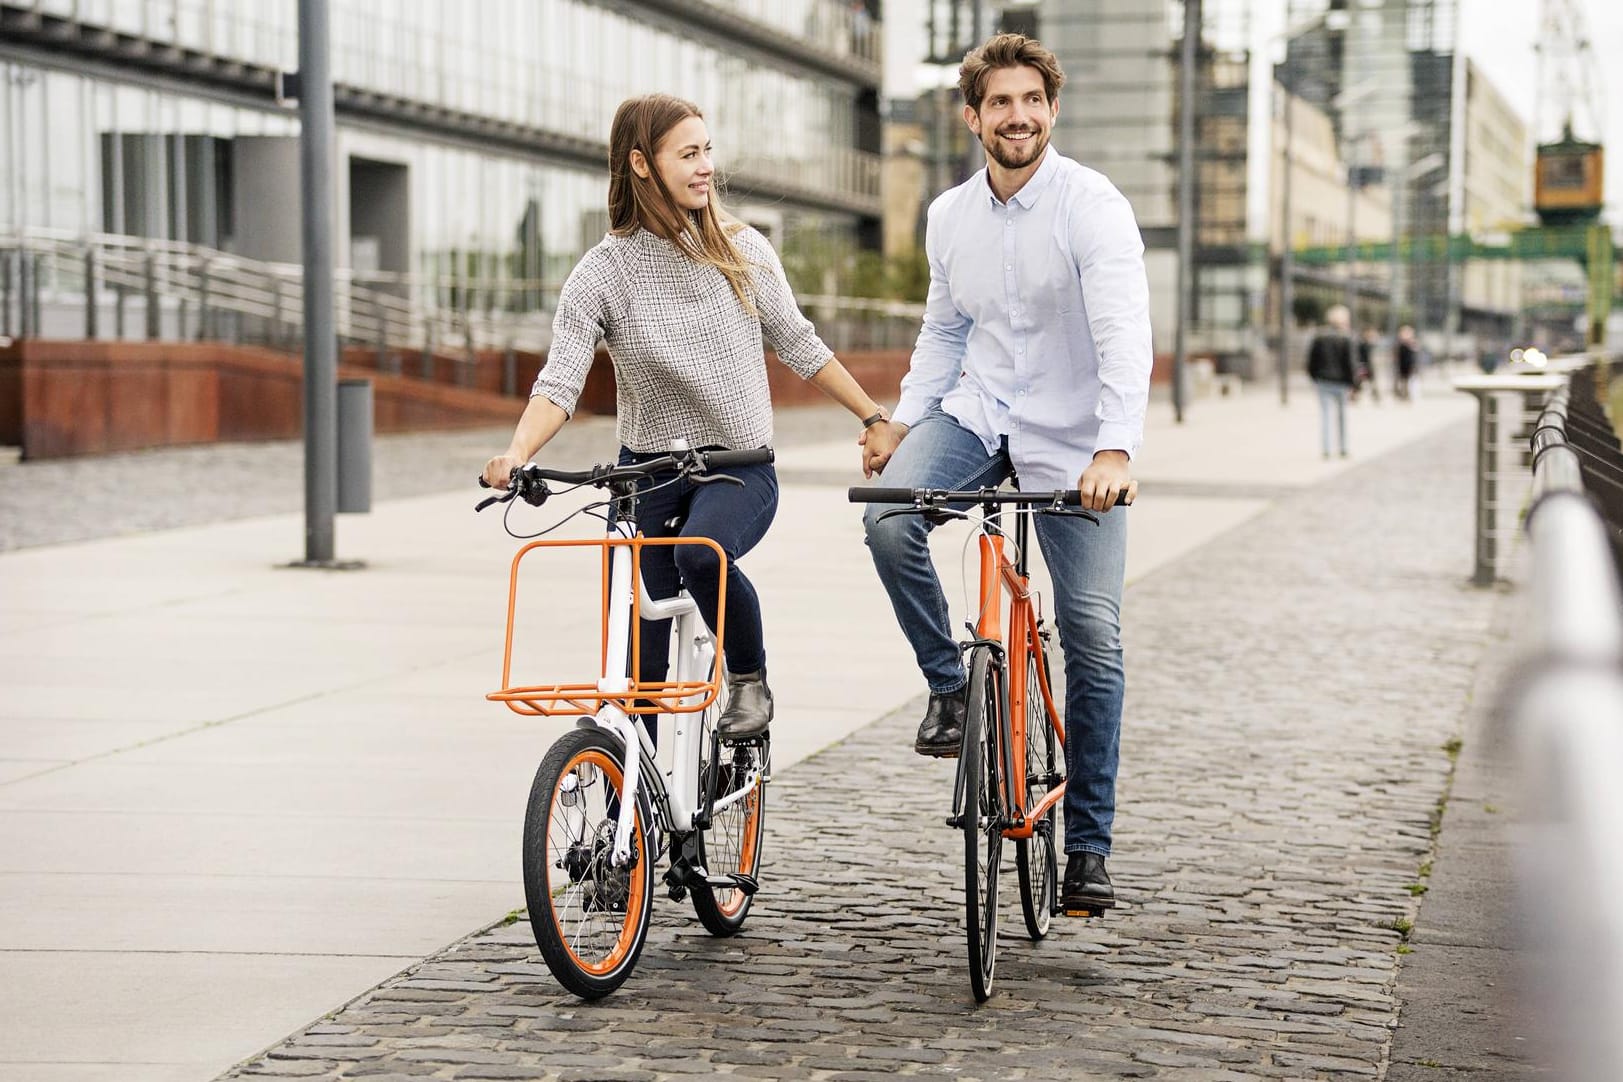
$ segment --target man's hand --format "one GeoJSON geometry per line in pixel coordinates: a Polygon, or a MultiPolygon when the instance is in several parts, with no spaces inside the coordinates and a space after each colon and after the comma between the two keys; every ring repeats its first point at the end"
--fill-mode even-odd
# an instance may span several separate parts
{"type": "Polygon", "coordinates": [[[1126,502],[1131,503],[1137,496],[1137,482],[1131,478],[1130,459],[1126,452],[1119,450],[1100,450],[1079,478],[1078,487],[1083,508],[1098,512],[1106,512],[1114,506],[1120,493],[1126,492],[1126,502]]]}
{"type": "Polygon", "coordinates": [[[524,465],[524,461],[509,453],[493,457],[487,462],[482,475],[484,481],[493,488],[504,490],[508,487],[512,471],[524,465]]]}
{"type": "Polygon", "coordinates": [[[865,478],[869,478],[882,471],[908,431],[910,426],[887,420],[879,422],[863,430],[857,441],[862,450],[862,459],[865,478]]]}

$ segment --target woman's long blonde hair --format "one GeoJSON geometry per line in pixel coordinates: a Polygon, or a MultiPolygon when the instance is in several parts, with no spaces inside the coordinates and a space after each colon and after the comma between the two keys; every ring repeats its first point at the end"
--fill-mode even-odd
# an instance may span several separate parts
{"type": "Polygon", "coordinates": [[[750,297],[750,264],[731,239],[743,227],[723,210],[713,181],[706,208],[689,212],[680,206],[659,175],[654,158],[661,141],[678,124],[690,117],[702,118],[702,112],[690,102],[665,94],[651,94],[628,99],[619,105],[611,125],[609,152],[610,183],[608,204],[611,233],[628,236],[639,227],[665,239],[699,263],[713,267],[724,276],[747,312],[756,313],[750,297]],[[649,177],[640,177],[630,166],[631,151],[639,150],[647,161],[649,177]]]}

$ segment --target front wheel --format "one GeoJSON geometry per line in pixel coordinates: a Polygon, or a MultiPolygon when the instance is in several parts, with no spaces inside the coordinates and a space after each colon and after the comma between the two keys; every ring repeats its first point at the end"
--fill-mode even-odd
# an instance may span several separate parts
{"type": "MultiPolygon", "coordinates": [[[[1024,921],[1030,938],[1035,941],[1046,937],[1057,898],[1057,877],[1056,832],[1059,828],[1057,802],[1035,823],[1032,837],[1016,840],[1016,862],[1024,921]]],[[[1028,656],[1026,684],[1024,766],[1026,776],[1026,811],[1028,816],[1048,791],[1065,780],[1058,752],[1060,742],[1039,685],[1038,650],[1042,655],[1041,673],[1049,673],[1047,649],[1038,641],[1028,656]]]]}
{"type": "Polygon", "coordinates": [[[650,924],[654,859],[649,840],[650,818],[646,802],[638,795],[628,862],[617,867],[612,860],[613,841],[624,787],[624,754],[618,739],[599,729],[574,729],[564,735],[549,750],[538,769],[531,790],[524,829],[523,873],[529,920],[544,961],[561,985],[578,996],[595,1000],[615,990],[631,975],[644,945],[650,924]]]}
{"type": "Polygon", "coordinates": [[[961,758],[960,820],[964,839],[965,863],[965,910],[968,957],[972,989],[977,1002],[984,1002],[991,994],[996,956],[997,883],[1001,851],[1003,819],[999,790],[999,745],[1004,697],[1001,671],[989,647],[979,647],[972,652],[961,758]]]}

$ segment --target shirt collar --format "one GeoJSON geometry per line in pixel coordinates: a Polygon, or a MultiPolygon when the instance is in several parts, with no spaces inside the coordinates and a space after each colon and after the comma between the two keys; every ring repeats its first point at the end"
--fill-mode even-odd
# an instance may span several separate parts
{"type": "MultiPolygon", "coordinates": [[[[1044,190],[1051,182],[1058,168],[1057,161],[1058,155],[1051,145],[1045,147],[1043,160],[1036,171],[1023,187],[1012,196],[1009,201],[1028,211],[1033,207],[1044,190]]],[[[994,207],[1001,206],[990,184],[989,167],[982,169],[983,179],[989,199],[994,207]]]]}

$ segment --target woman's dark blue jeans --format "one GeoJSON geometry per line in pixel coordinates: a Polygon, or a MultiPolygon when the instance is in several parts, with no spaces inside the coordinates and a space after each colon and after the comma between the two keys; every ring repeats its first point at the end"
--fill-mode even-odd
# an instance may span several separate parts
{"type": "MultiPolygon", "coordinates": [[[[666,475],[640,484],[637,511],[639,529],[646,537],[703,537],[715,540],[727,556],[726,608],[724,652],[728,672],[747,673],[763,669],[766,660],[759,600],[752,585],[739,568],[738,560],[757,545],[773,520],[778,504],[778,483],[773,465],[765,464],[719,470],[743,482],[742,486],[724,482],[673,481],[666,475]]],[[[714,631],[718,612],[719,560],[707,545],[679,545],[643,547],[641,561],[642,577],[652,599],[670,598],[685,584],[707,625],[714,631]]],[[[642,621],[640,631],[640,681],[667,680],[671,620],[642,621]]],[[[622,447],[618,462],[626,464],[657,458],[660,454],[639,454],[622,447]]]]}

